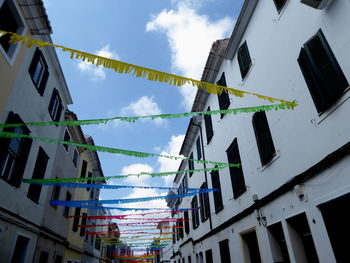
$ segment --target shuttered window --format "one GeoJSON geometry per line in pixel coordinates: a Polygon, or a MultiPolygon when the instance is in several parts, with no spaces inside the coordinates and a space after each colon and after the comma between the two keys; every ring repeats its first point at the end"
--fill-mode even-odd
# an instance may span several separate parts
{"type": "Polygon", "coordinates": [[[218,189],[218,191],[214,191],[213,194],[214,204],[216,213],[220,211],[223,207],[222,195],[221,191],[221,187],[219,173],[218,171],[213,171],[211,172],[212,188],[218,189]]]}
{"type": "Polygon", "coordinates": [[[87,177],[86,176],[87,167],[87,163],[84,159],[82,162],[81,174],[80,177],[83,178],[87,177]]]}
{"type": "MultiPolygon", "coordinates": [[[[209,193],[205,192],[207,193],[201,193],[199,194],[200,204],[200,213],[202,222],[209,218],[210,214],[209,194],[209,193]]],[[[201,187],[201,189],[207,189],[207,184],[204,182],[201,187]]]]}
{"type": "Polygon", "coordinates": [[[57,90],[58,89],[54,89],[52,95],[48,109],[50,115],[53,121],[59,121],[60,119],[63,108],[61,99],[57,90]]]}
{"type": "MultiPolygon", "coordinates": [[[[208,145],[211,140],[214,134],[213,129],[212,120],[211,115],[206,115],[208,114],[204,115],[205,126],[206,132],[207,144],[208,142],[208,145]]],[[[209,108],[208,106],[207,111],[210,111],[210,107],[209,108]]]]}
{"type": "MultiPolygon", "coordinates": [[[[0,138],[0,177],[10,184],[14,186],[19,187],[20,186],[25,168],[29,154],[32,142],[32,140],[27,138],[0,138]]],[[[6,128],[2,131],[7,132],[11,132],[20,134],[24,134],[28,135],[30,133],[29,129],[25,126],[20,126],[22,127],[6,128]]],[[[7,119],[6,124],[14,123],[23,123],[23,122],[19,115],[12,112],[10,112],[7,119]]]]}
{"type": "Polygon", "coordinates": [[[349,87],[349,84],[323,33],[320,29],[317,34],[304,44],[304,46],[301,50],[298,58],[298,62],[315,105],[318,112],[321,113],[327,110],[341,97],[345,89],[349,87]]]}
{"type": "Polygon", "coordinates": [[[220,242],[219,241],[220,254],[221,262],[230,263],[231,261],[230,254],[230,250],[228,241],[227,239],[220,242]]]}
{"type": "MultiPolygon", "coordinates": [[[[191,153],[189,159],[191,160],[188,160],[188,162],[189,170],[193,170],[194,168],[193,153],[191,153]]],[[[193,172],[189,172],[189,173],[190,178],[193,174],[193,172]]]]}
{"type": "MultiPolygon", "coordinates": [[[[224,90],[221,94],[218,94],[218,98],[219,106],[220,110],[223,110],[228,108],[230,104],[230,101],[228,93],[224,90]]],[[[226,82],[225,73],[222,73],[220,80],[217,82],[217,86],[218,85],[226,87],[227,86],[226,82]]],[[[224,115],[225,114],[221,114],[221,119],[224,115]]]]}
{"type": "Polygon", "coordinates": [[[193,229],[196,229],[199,225],[199,219],[198,204],[198,200],[197,196],[194,196],[191,202],[191,208],[193,208],[192,213],[192,219],[193,229]]]}
{"type": "MultiPolygon", "coordinates": [[[[83,216],[81,221],[81,225],[86,225],[87,219],[87,213],[82,213],[82,217],[83,216]]],[[[83,237],[85,235],[86,227],[81,227],[80,232],[80,236],[83,237]]]]}
{"type": "Polygon", "coordinates": [[[238,167],[229,167],[232,185],[234,197],[235,198],[239,197],[242,193],[246,191],[245,181],[244,178],[243,172],[240,155],[237,141],[236,137],[226,152],[227,154],[228,162],[231,164],[240,164],[240,166],[238,167]]]}
{"type": "MultiPolygon", "coordinates": [[[[46,169],[49,158],[47,154],[45,152],[42,147],[39,147],[39,149],[34,169],[32,177],[32,179],[43,179],[45,176],[46,169]]],[[[42,186],[37,184],[30,184],[27,196],[30,199],[34,202],[37,203],[39,202],[42,186]]]]}
{"type": "Polygon", "coordinates": [[[256,112],[253,116],[253,121],[252,121],[255,134],[259,152],[262,165],[264,165],[268,163],[275,154],[275,149],[271,134],[265,112],[256,112]]]}
{"type": "Polygon", "coordinates": [[[197,138],[196,144],[197,154],[197,158],[199,161],[202,157],[201,145],[200,136],[197,138]]]}
{"type": "Polygon", "coordinates": [[[80,212],[81,208],[77,208],[79,207],[75,208],[75,212],[74,216],[75,216],[73,220],[73,224],[72,229],[73,232],[77,232],[78,229],[80,212]]]}
{"type": "Polygon", "coordinates": [[[243,79],[244,79],[248,72],[252,64],[251,58],[249,52],[246,40],[240,47],[238,50],[238,61],[242,78],[243,79]]]}
{"type": "Polygon", "coordinates": [[[185,210],[184,215],[185,223],[184,221],[185,227],[185,233],[188,234],[190,233],[189,220],[188,222],[189,218],[189,213],[190,212],[186,211],[185,210]]]}
{"type": "MultiPolygon", "coordinates": [[[[63,216],[67,217],[69,214],[70,207],[68,206],[66,206],[65,205],[64,210],[63,216]]],[[[72,196],[67,190],[66,195],[66,201],[71,201],[72,196]]]]}
{"type": "Polygon", "coordinates": [[[285,4],[287,0],[273,0],[276,8],[279,14],[280,10],[281,11],[285,4]]]}
{"type": "Polygon", "coordinates": [[[47,64],[43,55],[41,51],[37,48],[35,52],[31,63],[29,69],[29,73],[31,77],[33,83],[37,89],[40,95],[43,96],[47,82],[49,76],[49,72],[47,64]]]}

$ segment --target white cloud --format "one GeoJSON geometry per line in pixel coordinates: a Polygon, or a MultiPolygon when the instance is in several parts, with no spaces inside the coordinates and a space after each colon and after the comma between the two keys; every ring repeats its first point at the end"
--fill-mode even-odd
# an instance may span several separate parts
{"type": "MultiPolygon", "coordinates": [[[[216,21],[212,21],[205,15],[200,15],[197,11],[199,0],[185,0],[177,1],[177,9],[165,10],[152,17],[151,21],[146,24],[146,31],[151,31],[162,32],[166,34],[172,53],[172,66],[174,71],[178,71],[181,74],[188,77],[199,79],[204,68],[212,43],[218,39],[226,38],[233,28],[234,22],[229,16],[216,21]]],[[[184,86],[180,88],[180,92],[183,97],[183,105],[187,110],[191,108],[196,90],[197,89],[184,86]]]]}
{"type": "MultiPolygon", "coordinates": [[[[170,140],[166,146],[160,154],[163,155],[179,156],[179,154],[185,135],[181,134],[176,136],[172,136],[170,140]]],[[[160,165],[159,171],[161,172],[170,171],[177,171],[181,162],[181,160],[174,160],[166,158],[158,158],[158,161],[160,165]]],[[[168,186],[172,186],[172,181],[173,183],[174,176],[166,176],[165,178],[164,176],[165,185],[168,186]]]]}
{"type": "MultiPolygon", "coordinates": [[[[106,74],[104,70],[101,66],[97,67],[97,66],[87,62],[82,61],[78,63],[78,67],[80,71],[86,73],[91,74],[90,76],[93,81],[98,81],[103,80],[106,78],[106,74]]],[[[110,50],[110,45],[108,44],[101,49],[95,52],[98,56],[106,57],[108,58],[119,59],[119,57],[114,51],[110,50]]]]}
{"type": "MultiPolygon", "coordinates": [[[[127,106],[125,107],[121,110],[122,114],[129,114],[138,116],[153,115],[158,115],[162,113],[161,110],[156,102],[155,102],[153,97],[143,96],[136,101],[131,103],[127,106]]],[[[162,119],[153,119],[155,120],[147,119],[142,120],[145,121],[151,121],[155,123],[158,126],[162,125],[166,123],[166,120],[162,119]]]]}
{"type": "MultiPolygon", "coordinates": [[[[122,169],[121,174],[139,174],[143,172],[149,173],[153,172],[153,168],[149,165],[148,164],[136,163],[137,164],[133,164],[126,166],[125,165],[122,169]]],[[[124,179],[124,183],[131,185],[144,186],[148,186],[150,177],[152,176],[146,175],[145,175],[138,176],[130,176],[126,179],[124,179]]]]}

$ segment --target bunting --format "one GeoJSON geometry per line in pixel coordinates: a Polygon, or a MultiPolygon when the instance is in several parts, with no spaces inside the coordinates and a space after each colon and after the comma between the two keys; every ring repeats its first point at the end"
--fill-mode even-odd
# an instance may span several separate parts
{"type": "Polygon", "coordinates": [[[62,51],[70,53],[70,57],[93,64],[97,66],[101,66],[105,68],[113,69],[116,73],[125,74],[130,74],[138,78],[145,78],[149,80],[169,84],[175,86],[181,86],[188,84],[199,89],[203,89],[209,93],[214,94],[221,94],[222,92],[226,92],[237,97],[243,97],[249,94],[258,97],[259,99],[266,100],[273,103],[277,101],[288,105],[293,108],[297,105],[296,102],[292,102],[281,99],[274,98],[254,93],[226,87],[193,79],[180,76],[159,71],[139,66],[108,58],[81,51],[42,41],[27,36],[23,36],[10,32],[0,30],[1,34],[10,34],[10,43],[19,43],[28,47],[35,45],[41,48],[49,46],[61,49],[62,51]]]}

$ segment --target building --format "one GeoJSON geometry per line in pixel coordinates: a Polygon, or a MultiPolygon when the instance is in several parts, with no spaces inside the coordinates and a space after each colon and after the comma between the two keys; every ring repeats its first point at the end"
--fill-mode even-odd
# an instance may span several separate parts
{"type": "MultiPolygon", "coordinates": [[[[56,153],[61,150],[62,145],[50,144],[23,138],[9,139],[0,138],[0,240],[4,244],[0,249],[0,257],[2,262],[62,262],[66,233],[65,225],[66,220],[62,214],[62,210],[50,206],[47,202],[48,197],[51,193],[50,188],[22,183],[22,178],[52,178],[55,174],[55,167],[56,153]],[[52,218],[57,216],[57,221],[49,222],[52,218]],[[62,223],[60,226],[51,223],[62,223]]],[[[45,122],[62,120],[67,107],[72,101],[64,76],[54,49],[50,48],[41,49],[36,47],[29,48],[8,42],[8,35],[0,37],[0,77],[1,81],[0,118],[0,123],[45,122]]],[[[18,34],[35,37],[43,41],[51,42],[51,30],[49,21],[41,1],[36,5],[28,5],[23,2],[4,0],[0,2],[0,19],[1,29],[15,32],[18,34]]],[[[62,139],[63,126],[54,126],[42,127],[23,127],[4,129],[7,131],[57,139],[62,139]]]]}
{"type": "MultiPolygon", "coordinates": [[[[180,152],[186,156],[206,160],[241,164],[241,168],[233,167],[206,173],[178,174],[174,181],[175,186],[219,188],[219,192],[187,197],[170,206],[175,209],[189,207],[201,209],[182,216],[191,220],[189,224],[185,224],[185,232],[173,241],[171,262],[226,262],[349,262],[350,258],[346,241],[350,233],[349,218],[350,181],[348,176],[350,169],[350,126],[347,115],[350,110],[349,95],[350,65],[350,31],[346,28],[350,21],[350,5],[349,1],[305,0],[297,1],[245,0],[230,40],[217,41],[213,46],[201,80],[290,101],[296,99],[299,105],[293,110],[273,111],[235,115],[211,115],[192,117],[180,152]]],[[[214,95],[198,90],[192,110],[198,111],[256,106],[270,104],[252,96],[239,98],[226,94],[214,95]]],[[[179,171],[195,168],[204,168],[203,164],[182,161],[179,171]]]]}

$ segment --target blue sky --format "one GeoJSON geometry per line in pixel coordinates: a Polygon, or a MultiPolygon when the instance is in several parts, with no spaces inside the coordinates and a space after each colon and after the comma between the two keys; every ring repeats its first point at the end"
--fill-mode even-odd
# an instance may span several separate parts
{"type": "MultiPolygon", "coordinates": [[[[193,78],[200,79],[211,45],[217,39],[229,37],[242,4],[242,0],[129,0],[125,1],[111,0],[88,1],[84,0],[43,0],[53,29],[52,39],[54,43],[150,68],[193,78]]],[[[69,59],[69,54],[57,51],[74,103],[69,108],[77,114],[79,119],[103,118],[114,116],[128,116],[182,112],[190,110],[196,89],[189,87],[180,88],[136,78],[128,75],[122,75],[81,62],[69,59]]],[[[84,133],[93,136],[96,145],[100,145],[125,149],[174,155],[178,154],[189,119],[184,118],[171,120],[141,121],[134,124],[115,122],[105,126],[82,126],[84,133]]],[[[153,158],[142,159],[99,153],[105,176],[146,171],[159,172],[177,170],[179,162],[153,158]]],[[[101,199],[110,199],[159,195],[160,191],[131,190],[102,191],[101,199]]],[[[114,181],[117,184],[171,186],[172,178],[152,179],[146,176],[114,181]]],[[[155,201],[145,205],[151,206],[165,207],[165,201],[155,201]]],[[[141,207],[141,203],[126,205],[132,207],[141,207]]]]}

